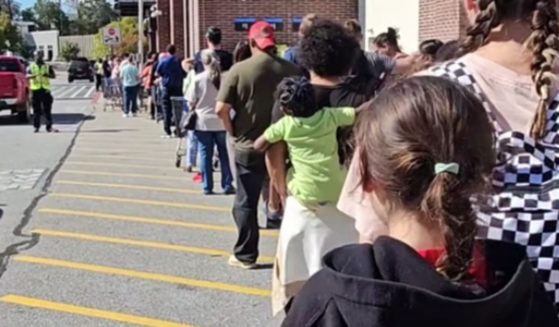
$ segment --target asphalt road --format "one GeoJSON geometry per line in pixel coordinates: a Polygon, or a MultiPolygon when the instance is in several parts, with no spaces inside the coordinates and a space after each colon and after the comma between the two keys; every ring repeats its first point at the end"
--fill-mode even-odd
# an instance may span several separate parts
{"type": "Polygon", "coordinates": [[[0,190],[0,246],[2,262],[0,268],[0,326],[123,326],[127,325],[160,326],[277,326],[280,320],[271,318],[270,292],[271,268],[277,236],[275,231],[263,231],[261,246],[263,270],[245,271],[227,266],[226,262],[236,234],[230,211],[233,198],[225,195],[203,196],[200,185],[192,182],[192,175],[174,167],[176,140],[160,139],[161,127],[144,117],[125,119],[116,111],[104,111],[102,105],[93,106],[90,100],[57,100],[55,106],[58,134],[33,134],[29,125],[15,125],[12,119],[0,116],[0,136],[7,141],[0,143],[0,188],[3,177],[6,185],[25,185],[15,189],[0,190]]]}

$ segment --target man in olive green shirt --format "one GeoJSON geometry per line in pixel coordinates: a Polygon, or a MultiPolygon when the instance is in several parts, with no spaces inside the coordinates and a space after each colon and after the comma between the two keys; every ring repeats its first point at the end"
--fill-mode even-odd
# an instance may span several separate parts
{"type": "Polygon", "coordinates": [[[233,211],[233,215],[239,231],[238,239],[234,249],[234,253],[228,264],[246,269],[254,269],[258,254],[259,230],[257,215],[258,201],[267,172],[266,171],[264,155],[254,150],[254,142],[271,125],[271,115],[275,100],[274,96],[277,86],[284,77],[302,74],[297,66],[278,57],[274,54],[276,45],[274,33],[272,26],[265,22],[256,22],[249,31],[249,39],[252,53],[252,57],[232,67],[219,91],[218,100],[216,111],[223,121],[226,129],[235,139],[235,158],[237,174],[237,191],[233,211]],[[235,114],[234,119],[229,118],[231,109],[235,114]]]}

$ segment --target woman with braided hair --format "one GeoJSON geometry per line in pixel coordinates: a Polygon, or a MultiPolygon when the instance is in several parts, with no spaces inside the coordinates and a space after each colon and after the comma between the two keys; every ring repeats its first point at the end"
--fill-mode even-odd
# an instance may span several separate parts
{"type": "Polygon", "coordinates": [[[274,315],[288,306],[291,299],[308,279],[321,268],[323,255],[336,247],[357,242],[358,238],[352,219],[339,212],[335,207],[345,178],[345,170],[340,163],[338,152],[337,130],[341,127],[352,126],[356,117],[356,111],[352,108],[323,108],[318,105],[313,87],[306,77],[285,78],[278,87],[278,101],[285,116],[270,126],[255,143],[255,148],[263,152],[272,144],[282,141],[286,142],[292,167],[288,174],[288,187],[289,195],[285,202],[284,216],[281,227],[274,269],[272,300],[274,315]]]}
{"type": "MultiPolygon", "coordinates": [[[[460,48],[458,58],[433,68],[425,74],[447,77],[467,87],[479,97],[494,128],[496,148],[499,160],[492,174],[493,195],[491,201],[473,201],[478,219],[480,237],[506,241],[524,246],[534,268],[544,283],[549,296],[559,309],[559,168],[559,97],[556,82],[557,76],[556,63],[559,47],[559,32],[556,0],[478,0],[475,20],[467,32],[467,37],[460,48]]],[[[386,233],[386,226],[376,216],[370,205],[360,200],[358,192],[353,192],[356,178],[348,178],[339,205],[340,209],[356,218],[356,226],[363,241],[371,241],[380,235],[386,233]]],[[[358,158],[354,158],[353,171],[357,166],[358,158]]],[[[464,1],[471,5],[473,1],[464,1]]]]}

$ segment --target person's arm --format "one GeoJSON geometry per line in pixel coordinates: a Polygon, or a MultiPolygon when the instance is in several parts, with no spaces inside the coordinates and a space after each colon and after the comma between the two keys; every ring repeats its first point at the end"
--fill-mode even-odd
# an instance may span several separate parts
{"type": "Polygon", "coordinates": [[[270,145],[270,142],[266,139],[264,135],[262,135],[255,141],[254,146],[255,150],[262,153],[266,151],[270,145]]]}
{"type": "Polygon", "coordinates": [[[287,155],[287,144],[283,141],[271,145],[267,150],[265,156],[266,161],[266,165],[270,179],[270,182],[276,190],[280,196],[282,202],[285,207],[287,195],[287,186],[286,182],[287,174],[286,175],[287,169],[286,161],[287,155]]]}
{"type": "Polygon", "coordinates": [[[332,116],[337,127],[344,127],[353,125],[355,123],[356,115],[356,109],[348,107],[346,108],[329,108],[325,109],[330,111],[329,112],[332,116]]]}
{"type": "Polygon", "coordinates": [[[218,116],[222,121],[224,125],[226,131],[231,135],[235,135],[233,125],[230,114],[232,107],[230,104],[224,102],[218,101],[216,105],[216,112],[218,116]]]}
{"type": "Polygon", "coordinates": [[[216,114],[220,117],[223,122],[225,128],[228,133],[233,136],[235,135],[233,125],[231,118],[231,110],[233,109],[232,105],[237,103],[238,91],[237,93],[238,75],[234,68],[232,69],[225,80],[222,84],[219,90],[217,98],[216,110],[216,114]]]}
{"type": "Polygon", "coordinates": [[[189,104],[189,108],[193,110],[195,110],[197,103],[199,99],[199,95],[201,92],[199,85],[196,81],[193,81],[191,86],[186,86],[185,98],[189,104]]]}

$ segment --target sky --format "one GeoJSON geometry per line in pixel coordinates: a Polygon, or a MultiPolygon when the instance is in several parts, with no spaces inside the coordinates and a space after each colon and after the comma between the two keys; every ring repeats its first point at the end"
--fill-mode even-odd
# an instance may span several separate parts
{"type": "Polygon", "coordinates": [[[33,6],[35,2],[35,0],[20,0],[18,1],[21,6],[22,9],[28,8],[33,6]]]}

